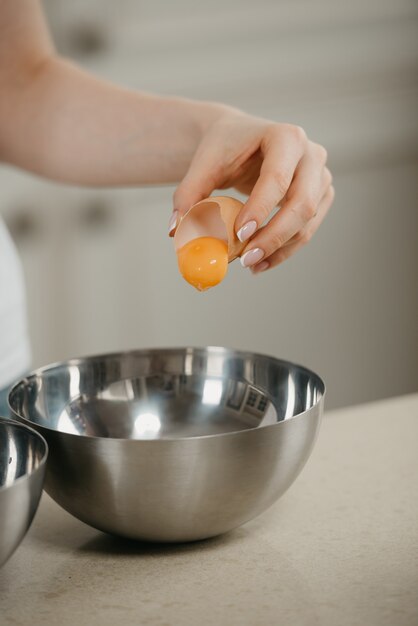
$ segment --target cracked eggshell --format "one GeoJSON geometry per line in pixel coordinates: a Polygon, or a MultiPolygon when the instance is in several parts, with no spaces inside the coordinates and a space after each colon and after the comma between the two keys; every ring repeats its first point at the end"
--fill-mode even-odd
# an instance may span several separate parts
{"type": "Polygon", "coordinates": [[[234,228],[235,221],[243,205],[239,200],[225,196],[215,196],[203,200],[192,206],[189,210],[183,217],[178,225],[174,235],[174,244],[176,252],[190,241],[199,237],[213,237],[227,241],[228,246],[228,263],[240,256],[245,247],[247,242],[241,243],[237,237],[234,228]]]}

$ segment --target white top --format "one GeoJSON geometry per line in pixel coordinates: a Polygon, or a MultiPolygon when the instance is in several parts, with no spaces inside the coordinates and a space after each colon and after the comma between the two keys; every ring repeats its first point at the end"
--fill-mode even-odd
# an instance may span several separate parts
{"type": "Polygon", "coordinates": [[[30,352],[26,313],[25,293],[23,271],[14,245],[3,221],[0,216],[0,389],[5,387],[23,374],[30,367],[30,352]]]}
{"type": "MultiPolygon", "coordinates": [[[[186,544],[157,545],[115,539],[84,524],[59,507],[44,493],[34,523],[27,536],[10,560],[0,571],[0,620],[5,624],[110,626],[140,624],[176,626],[410,626],[418,623],[417,565],[418,543],[417,453],[418,431],[418,399],[416,395],[336,411],[325,416],[312,455],[300,476],[279,501],[262,515],[235,531],[212,540],[186,544]]],[[[93,471],[104,471],[96,466],[93,471]]]]}

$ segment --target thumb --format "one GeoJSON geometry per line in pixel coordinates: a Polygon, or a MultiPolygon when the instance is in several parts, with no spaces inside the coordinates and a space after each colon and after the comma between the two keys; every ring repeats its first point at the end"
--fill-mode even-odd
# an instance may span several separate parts
{"type": "Polygon", "coordinates": [[[216,188],[216,181],[213,175],[213,167],[204,159],[200,158],[193,160],[187,173],[176,189],[173,198],[173,211],[169,223],[169,236],[173,236],[180,220],[184,215],[193,205],[209,196],[216,188]]]}

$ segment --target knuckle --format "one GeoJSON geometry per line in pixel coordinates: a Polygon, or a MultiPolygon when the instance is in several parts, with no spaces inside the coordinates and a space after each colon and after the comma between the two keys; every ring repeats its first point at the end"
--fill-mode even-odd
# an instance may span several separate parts
{"type": "Polygon", "coordinates": [[[303,240],[305,233],[303,230],[301,230],[295,234],[292,238],[291,242],[294,243],[299,243],[303,240]]]}
{"type": "Polygon", "coordinates": [[[324,146],[320,145],[321,144],[317,144],[315,145],[315,149],[317,156],[317,157],[321,162],[325,164],[327,160],[328,156],[328,153],[324,146]]]}
{"type": "Polygon", "coordinates": [[[282,138],[287,135],[289,137],[293,138],[297,143],[302,144],[306,143],[307,139],[307,135],[305,131],[301,126],[292,124],[284,123],[278,124],[272,124],[269,129],[269,134],[275,138],[279,137],[282,138]]]}
{"type": "Polygon", "coordinates": [[[313,234],[310,230],[306,230],[306,231],[302,233],[300,238],[299,241],[302,245],[306,245],[307,244],[311,241],[313,234]]]}
{"type": "Polygon", "coordinates": [[[271,253],[278,249],[283,248],[282,247],[286,241],[283,235],[280,231],[273,231],[269,236],[268,245],[270,252],[271,253]]]}
{"type": "Polygon", "coordinates": [[[287,259],[289,255],[288,251],[283,250],[279,250],[274,256],[274,265],[278,265],[282,263],[287,259]]]}
{"type": "Polygon", "coordinates": [[[325,183],[328,188],[332,183],[333,181],[333,177],[332,174],[328,168],[325,168],[324,175],[325,179],[325,183]]]}
{"type": "Polygon", "coordinates": [[[274,182],[275,186],[276,186],[281,197],[284,197],[288,190],[291,182],[291,177],[288,173],[281,170],[276,170],[271,172],[271,176],[274,182]]]}
{"type": "Polygon", "coordinates": [[[266,146],[269,146],[274,143],[281,140],[283,136],[284,129],[286,125],[278,123],[272,123],[267,127],[264,141],[266,146]]]}
{"type": "Polygon", "coordinates": [[[327,194],[326,195],[326,204],[327,210],[331,207],[334,201],[335,195],[335,188],[331,185],[328,190],[327,194]]]}
{"type": "Polygon", "coordinates": [[[268,126],[267,130],[268,134],[275,136],[277,136],[279,133],[281,136],[282,130],[284,125],[282,124],[276,123],[272,123],[268,126]]]}
{"type": "Polygon", "coordinates": [[[174,191],[172,196],[174,201],[175,200],[179,198],[178,197],[182,194],[182,183],[179,183],[174,191]]]}
{"type": "Polygon", "coordinates": [[[261,199],[257,203],[255,214],[251,213],[248,218],[242,218],[242,222],[245,223],[250,220],[255,219],[259,225],[270,215],[271,209],[269,205],[266,200],[261,199]]]}
{"type": "Polygon", "coordinates": [[[315,201],[311,198],[305,198],[303,202],[299,206],[298,213],[301,218],[303,222],[307,222],[314,218],[317,212],[317,205],[315,201]]]}
{"type": "Polygon", "coordinates": [[[291,133],[294,138],[299,144],[304,144],[307,140],[307,136],[305,131],[302,127],[297,125],[293,125],[292,127],[291,125],[291,133]]]}
{"type": "Polygon", "coordinates": [[[173,203],[175,207],[178,207],[182,203],[184,194],[182,185],[180,184],[175,190],[172,197],[173,197],[173,203]]]}
{"type": "Polygon", "coordinates": [[[292,245],[300,242],[302,235],[303,237],[303,232],[301,231],[297,232],[299,233],[294,234],[291,238],[287,243],[287,245],[292,245]]]}
{"type": "Polygon", "coordinates": [[[204,187],[205,191],[210,190],[208,194],[217,188],[221,188],[223,182],[222,169],[223,167],[221,163],[218,163],[206,171],[205,170],[204,177],[201,172],[192,180],[189,181],[195,187],[204,187]]]}

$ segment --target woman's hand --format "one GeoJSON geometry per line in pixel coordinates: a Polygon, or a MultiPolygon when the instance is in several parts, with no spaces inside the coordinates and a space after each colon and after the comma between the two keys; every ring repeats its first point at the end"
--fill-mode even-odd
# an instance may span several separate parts
{"type": "Polygon", "coordinates": [[[170,234],[174,234],[179,218],[195,203],[208,196],[216,189],[234,188],[250,196],[237,218],[235,226],[239,240],[249,242],[241,257],[241,263],[255,272],[263,271],[281,263],[309,241],[322,222],[333,201],[334,193],[331,174],[326,165],[327,152],[324,148],[308,139],[302,128],[288,124],[276,123],[258,118],[233,110],[228,110],[209,126],[197,148],[187,173],[174,194],[174,212],[169,225],[170,234]],[[281,209],[265,224],[277,206],[281,209]]]}

